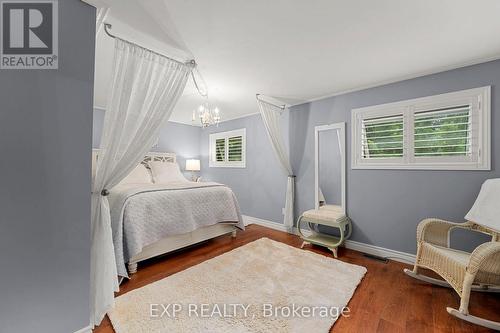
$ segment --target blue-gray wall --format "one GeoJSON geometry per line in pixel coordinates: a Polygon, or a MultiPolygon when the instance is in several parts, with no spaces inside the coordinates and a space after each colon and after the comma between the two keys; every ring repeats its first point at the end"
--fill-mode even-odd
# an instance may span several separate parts
{"type": "Polygon", "coordinates": [[[90,252],[90,206],[91,144],[94,59],[95,9],[78,0],[59,1],[59,70],[0,70],[0,261],[1,265],[0,282],[0,332],[9,332],[71,333],[89,326],[90,252]]]}
{"type": "MultiPolygon", "coordinates": [[[[230,121],[223,122],[217,127],[213,126],[203,129],[200,143],[202,159],[202,177],[206,180],[215,181],[229,185],[233,190],[238,198],[242,214],[282,223],[283,218],[282,211],[286,189],[287,180],[269,143],[260,115],[254,115],[230,121]],[[209,168],[209,134],[237,129],[246,127],[246,149],[247,153],[246,168],[209,168]]],[[[283,125],[288,122],[288,114],[284,114],[283,125]]]]}
{"type": "MultiPolygon", "coordinates": [[[[199,127],[170,122],[163,126],[160,132],[159,146],[151,151],[173,152],[177,154],[181,170],[185,170],[185,159],[194,158],[201,158],[201,175],[205,181],[216,181],[230,185],[238,198],[243,214],[275,221],[282,221],[282,210],[286,187],[286,179],[283,175],[272,149],[268,144],[266,133],[259,116],[254,115],[222,123],[217,127],[212,126],[205,129],[199,127]],[[247,142],[247,156],[260,156],[256,159],[247,159],[246,168],[209,168],[208,156],[209,134],[240,128],[246,128],[247,142]],[[277,186],[271,191],[264,191],[271,182],[277,186]],[[254,190],[258,188],[263,190],[254,190]]],[[[93,142],[93,147],[98,149],[100,141],[104,116],[104,111],[100,109],[94,109],[93,142]]],[[[288,113],[283,117],[283,125],[287,129],[288,113]]],[[[190,177],[190,173],[185,173],[186,177],[190,177]]],[[[283,134],[288,135],[287,131],[283,134]]]]}
{"type": "MultiPolygon", "coordinates": [[[[198,159],[200,155],[200,142],[201,128],[194,126],[171,122],[167,122],[161,129],[159,138],[158,147],[151,148],[151,151],[168,152],[172,152],[177,154],[177,160],[182,170],[185,170],[185,160],[193,158],[198,159]]],[[[100,109],[94,109],[93,138],[93,148],[99,148],[100,141],[104,116],[104,111],[100,109]]]]}
{"type": "MultiPolygon", "coordinates": [[[[482,183],[487,178],[500,177],[498,166],[500,162],[500,109],[496,102],[500,96],[500,60],[449,71],[329,98],[293,107],[286,114],[292,165],[297,176],[296,197],[296,214],[314,207],[314,126],[346,121],[347,163],[347,210],[354,223],[353,240],[415,254],[415,232],[418,222],[425,217],[439,217],[463,222],[463,217],[472,205],[482,183]],[[351,109],[356,108],[478,87],[492,85],[492,171],[352,170],[350,166],[351,140],[351,109]]],[[[285,178],[269,146],[262,122],[258,115],[221,123],[219,128],[210,128],[203,130],[201,138],[201,152],[203,156],[203,175],[208,178],[225,183],[234,188],[244,214],[282,223],[281,209],[284,205],[285,178]],[[247,169],[208,168],[208,133],[236,129],[247,127],[247,169]]],[[[465,249],[473,246],[468,237],[456,237],[454,243],[465,249]]]]}
{"type": "MultiPolygon", "coordinates": [[[[294,171],[297,176],[296,193],[296,215],[303,211],[314,207],[314,126],[346,121],[347,175],[347,210],[354,223],[353,240],[410,253],[415,253],[415,229],[419,221],[426,217],[437,217],[460,221],[471,206],[483,181],[488,178],[500,177],[498,166],[500,158],[500,135],[496,129],[500,128],[499,108],[496,103],[500,93],[496,88],[500,83],[500,60],[481,64],[346,94],[296,106],[283,113],[282,122],[294,171]],[[356,108],[478,87],[492,85],[492,171],[429,171],[407,170],[351,170],[350,165],[351,139],[351,109],[356,108]]],[[[183,158],[200,156],[202,163],[201,175],[204,179],[224,183],[232,187],[238,198],[243,214],[280,223],[283,219],[282,210],[284,203],[286,179],[269,143],[260,115],[257,114],[221,123],[218,127],[199,128],[169,122],[162,131],[159,150],[179,153],[182,168],[184,168],[183,158]],[[208,163],[209,137],[211,133],[233,130],[246,127],[247,133],[247,157],[246,168],[210,168],[208,163]]],[[[480,238],[471,239],[466,235],[459,233],[453,240],[454,245],[466,249],[473,247],[480,238]]],[[[97,110],[94,125],[94,146],[97,146],[102,117],[97,110]]]]}

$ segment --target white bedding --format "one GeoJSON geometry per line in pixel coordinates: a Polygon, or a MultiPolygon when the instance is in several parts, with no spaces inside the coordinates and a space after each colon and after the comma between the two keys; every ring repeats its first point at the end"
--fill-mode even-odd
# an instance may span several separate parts
{"type": "Polygon", "coordinates": [[[142,251],[145,246],[152,244],[166,237],[190,232],[201,227],[227,222],[235,223],[239,228],[244,229],[244,227],[236,197],[230,188],[224,185],[216,183],[201,183],[183,181],[164,184],[125,184],[115,187],[111,192],[109,197],[117,270],[120,276],[128,277],[125,263],[131,258],[142,251]]]}

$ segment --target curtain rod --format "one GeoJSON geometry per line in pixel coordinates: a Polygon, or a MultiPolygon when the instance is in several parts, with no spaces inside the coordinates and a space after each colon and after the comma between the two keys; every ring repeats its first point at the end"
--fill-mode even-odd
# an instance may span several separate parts
{"type": "Polygon", "coordinates": [[[256,99],[259,101],[269,104],[278,108],[282,110],[284,110],[286,108],[286,104],[281,105],[277,105],[272,103],[259,98],[259,96],[262,94],[256,94],[256,99]]]}
{"type": "MultiPolygon", "coordinates": [[[[112,29],[112,25],[108,23],[103,23],[104,25],[104,30],[107,35],[112,38],[115,39],[117,38],[125,41],[131,44],[146,50],[153,53],[157,55],[168,59],[179,64],[187,65],[191,65],[194,67],[192,68],[197,68],[197,64],[195,60],[193,59],[183,62],[173,58],[157,52],[133,42],[124,39],[112,34],[109,30],[112,29]]],[[[195,85],[195,86],[199,93],[202,97],[208,97],[208,93],[202,93],[197,82],[192,69],[191,74],[191,76],[195,85]]],[[[197,73],[201,76],[199,72],[197,73]]]]}

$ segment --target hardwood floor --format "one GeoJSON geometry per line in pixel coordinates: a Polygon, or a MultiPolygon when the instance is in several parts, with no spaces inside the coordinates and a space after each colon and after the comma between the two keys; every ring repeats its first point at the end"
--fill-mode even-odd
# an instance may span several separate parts
{"type": "MultiPolygon", "coordinates": [[[[407,265],[392,261],[385,263],[366,258],[358,252],[342,248],[339,251],[339,260],[364,266],[368,271],[348,305],[351,310],[351,317],[340,317],[330,331],[333,332],[492,332],[484,328],[467,323],[449,315],[446,311],[447,306],[458,308],[459,298],[451,289],[439,287],[417,281],[405,275],[402,271],[407,265]]],[[[297,236],[256,225],[250,225],[245,232],[238,232],[238,237],[222,236],[197,246],[139,264],[139,271],[128,281],[123,283],[119,295],[161,279],[250,242],[265,237],[297,247],[302,243],[297,236]]],[[[481,316],[491,320],[500,321],[500,294],[482,294],[474,292],[471,297],[470,309],[472,314],[481,316]]],[[[110,333],[115,332],[107,316],[102,324],[94,330],[94,333],[110,333]]],[[[307,250],[330,256],[331,252],[319,247],[307,247],[307,250]]],[[[332,277],[332,285],[336,278],[332,277]]]]}

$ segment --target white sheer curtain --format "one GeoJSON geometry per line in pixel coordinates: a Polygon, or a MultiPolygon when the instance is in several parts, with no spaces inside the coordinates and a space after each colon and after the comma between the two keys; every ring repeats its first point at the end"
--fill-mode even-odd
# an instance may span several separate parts
{"type": "Polygon", "coordinates": [[[285,207],[284,224],[288,231],[292,233],[294,221],[294,211],[295,179],[288,154],[285,146],[282,132],[280,122],[281,109],[264,101],[257,100],[260,112],[269,138],[274,151],[284,171],[288,177],[286,195],[285,207]]]}
{"type": "Polygon", "coordinates": [[[97,325],[101,322],[106,312],[113,306],[114,292],[119,290],[112,235],[109,206],[106,191],[121,181],[141,160],[152,145],[158,135],[160,126],[166,122],[185,87],[189,75],[192,69],[191,65],[176,62],[117,38],[115,42],[115,53],[113,71],[104,122],[99,156],[92,194],[92,221],[91,278],[91,323],[97,325]]]}

